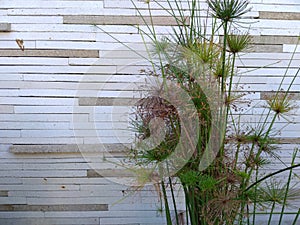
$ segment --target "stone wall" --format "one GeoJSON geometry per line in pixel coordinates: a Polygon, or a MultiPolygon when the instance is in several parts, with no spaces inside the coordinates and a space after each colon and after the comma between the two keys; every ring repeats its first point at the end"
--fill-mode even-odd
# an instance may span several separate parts
{"type": "MultiPolygon", "coordinates": [[[[157,194],[154,186],[148,186],[124,198],[133,189],[124,184],[130,184],[130,173],[121,166],[111,162],[123,156],[127,145],[131,141],[126,114],[133,98],[139,96],[138,90],[134,90],[135,84],[142,83],[144,76],[139,71],[148,67],[147,62],[133,51],[125,47],[124,43],[137,50],[142,56],[146,55],[142,37],[132,25],[144,26],[142,21],[130,0],[29,0],[2,0],[0,4],[0,225],[97,225],[155,225],[164,223],[157,194]],[[89,158],[95,152],[108,158],[89,158]]],[[[241,55],[237,65],[239,73],[249,71],[239,78],[239,83],[244,86],[255,107],[241,119],[247,120],[247,115],[258,115],[264,111],[260,101],[273,94],[279,85],[288,65],[291,68],[283,85],[285,89],[300,64],[300,48],[295,49],[294,60],[290,63],[300,32],[300,2],[296,0],[251,0],[252,11],[243,18],[246,28],[250,23],[254,44],[249,53],[241,55]]],[[[283,130],[277,136],[282,142],[281,159],[288,163],[292,151],[299,143],[300,116],[298,112],[291,116],[294,122],[285,128],[286,120],[282,119],[275,125],[283,130]]],[[[168,35],[175,21],[163,10],[157,4],[151,3],[153,10],[153,23],[157,26],[159,35],[168,35]]],[[[150,21],[147,5],[141,1],[134,1],[145,16],[146,21],[150,21]]],[[[300,83],[298,77],[292,89],[295,102],[299,103],[300,83]]],[[[270,171],[282,165],[275,161],[270,167],[270,171]]]]}

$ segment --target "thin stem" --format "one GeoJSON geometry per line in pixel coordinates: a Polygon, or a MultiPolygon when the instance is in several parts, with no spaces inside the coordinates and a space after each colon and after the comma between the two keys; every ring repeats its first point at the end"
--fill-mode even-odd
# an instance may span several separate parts
{"type": "Polygon", "coordinates": [[[176,222],[177,225],[179,225],[178,213],[176,203],[174,192],[172,181],[170,176],[168,177],[170,186],[172,199],[174,210],[176,222]]]}
{"type": "Polygon", "coordinates": [[[249,205],[246,206],[247,210],[247,225],[250,225],[250,221],[249,210],[249,205]]]}
{"type": "Polygon", "coordinates": [[[249,186],[243,191],[246,192],[256,185],[265,180],[273,176],[289,170],[291,170],[295,168],[300,167],[300,164],[295,164],[297,165],[293,165],[283,169],[277,171],[269,174],[260,179],[249,186]]]}
{"type": "MultiPolygon", "coordinates": [[[[274,116],[268,128],[268,129],[264,135],[264,139],[267,139],[269,134],[270,133],[275,122],[277,117],[277,115],[274,115],[274,116]]],[[[263,150],[263,146],[260,146],[260,147],[256,155],[255,160],[255,161],[258,160],[261,155],[261,154],[263,150]]],[[[254,169],[252,168],[251,168],[248,174],[249,176],[245,184],[246,185],[247,185],[251,177],[252,173],[254,169]]],[[[253,148],[255,144],[256,143],[252,143],[253,148]]]]}
{"type": "Polygon", "coordinates": [[[300,208],[299,208],[297,213],[292,224],[293,225],[297,225],[297,223],[299,216],[300,212],[300,208]]]}
{"type": "MultiPolygon", "coordinates": [[[[189,40],[192,41],[193,41],[193,38],[195,38],[194,31],[195,14],[196,6],[196,0],[193,0],[192,3],[191,14],[191,18],[190,18],[191,20],[190,27],[191,27],[190,32],[189,36],[190,34],[189,40]]],[[[192,43],[188,43],[188,46],[194,44],[192,43]]]]}
{"type": "Polygon", "coordinates": [[[271,225],[271,222],[275,207],[276,203],[275,200],[272,205],[272,206],[269,217],[268,221],[268,225],[271,225]]]}
{"type": "Polygon", "coordinates": [[[232,64],[230,79],[229,87],[228,92],[228,100],[230,101],[232,89],[233,80],[234,72],[235,63],[236,57],[236,53],[233,53],[232,64]]]}
{"type": "Polygon", "coordinates": [[[222,73],[221,86],[221,90],[222,94],[224,92],[225,84],[225,69],[226,53],[227,36],[228,25],[228,21],[225,21],[224,24],[224,34],[223,41],[222,58],[222,73]]]}
{"type": "MultiPolygon", "coordinates": [[[[253,213],[252,215],[253,219],[252,223],[255,224],[256,216],[257,200],[257,186],[255,186],[254,195],[255,197],[254,198],[253,213]]],[[[256,174],[255,178],[257,182],[258,176],[258,168],[256,171],[256,174]]]]}
{"type": "MultiPolygon", "coordinates": [[[[285,208],[288,196],[290,185],[292,177],[293,171],[294,170],[290,169],[287,183],[285,193],[284,199],[282,205],[281,213],[280,215],[279,224],[277,225],[281,225],[282,221],[285,208]]],[[[297,157],[298,150],[295,150],[293,154],[291,165],[293,166],[295,161],[296,155],[297,157]]]]}
{"type": "Polygon", "coordinates": [[[182,184],[185,196],[185,200],[186,212],[186,223],[189,224],[189,219],[191,222],[192,224],[190,213],[190,209],[189,200],[188,193],[187,189],[184,184],[182,184]]]}
{"type": "Polygon", "coordinates": [[[170,210],[169,206],[168,201],[167,195],[164,182],[165,181],[161,180],[161,184],[163,195],[165,206],[165,211],[167,223],[168,225],[172,225],[172,222],[170,210]]]}

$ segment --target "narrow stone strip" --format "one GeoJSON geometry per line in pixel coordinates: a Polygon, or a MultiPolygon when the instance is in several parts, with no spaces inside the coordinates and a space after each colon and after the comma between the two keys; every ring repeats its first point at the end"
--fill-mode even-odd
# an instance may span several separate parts
{"type": "Polygon", "coordinates": [[[0,57],[50,57],[71,58],[98,58],[99,56],[99,51],[97,50],[59,50],[61,49],[54,50],[44,49],[46,50],[38,49],[26,49],[23,51],[15,49],[2,49],[0,52],[0,57]]]}
{"type": "MultiPolygon", "coordinates": [[[[66,24],[86,24],[107,25],[137,25],[150,24],[164,26],[178,25],[178,22],[173,17],[167,16],[153,16],[152,18],[148,16],[146,16],[142,18],[138,16],[120,16],[112,15],[110,16],[106,15],[103,15],[99,16],[64,16],[63,19],[63,23],[66,24]]],[[[189,24],[187,20],[185,24],[189,24]]]]}
{"type": "Polygon", "coordinates": [[[260,11],[259,14],[259,18],[262,19],[266,19],[283,20],[300,20],[300,13],[296,12],[276,12],[264,11],[260,11]]]}
{"type": "Polygon", "coordinates": [[[0,23],[0,32],[10,32],[11,30],[11,24],[9,23],[0,23]]]}
{"type": "Polygon", "coordinates": [[[129,98],[113,98],[105,97],[101,98],[93,97],[82,97],[80,98],[79,99],[79,106],[133,106],[138,100],[139,99],[129,98]]]}
{"type": "MultiPolygon", "coordinates": [[[[260,98],[261,100],[265,100],[274,99],[276,96],[277,95],[276,92],[261,92],[260,94],[260,98]]],[[[288,96],[287,94],[288,99],[293,100],[300,100],[300,92],[289,92],[288,96]]],[[[282,93],[279,93],[278,97],[284,97],[285,93],[281,92],[282,93]]]]}
{"type": "Polygon", "coordinates": [[[117,143],[113,144],[102,144],[104,145],[95,144],[79,145],[73,144],[51,145],[14,145],[10,146],[9,151],[16,154],[28,154],[49,153],[76,153],[85,152],[89,153],[89,152],[93,153],[102,152],[111,152],[109,153],[117,152],[121,152],[126,151],[127,148],[125,144],[117,143]]]}
{"type": "Polygon", "coordinates": [[[108,204],[74,204],[70,205],[65,204],[61,205],[0,205],[0,211],[45,211],[43,212],[52,211],[108,211],[108,204]]]}

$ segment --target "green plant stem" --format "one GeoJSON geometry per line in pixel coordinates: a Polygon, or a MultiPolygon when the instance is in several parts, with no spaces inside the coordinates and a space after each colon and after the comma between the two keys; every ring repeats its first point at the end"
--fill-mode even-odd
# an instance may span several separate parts
{"type": "MultiPolygon", "coordinates": [[[[286,171],[290,170],[290,174],[292,170],[293,169],[299,167],[300,167],[300,164],[296,164],[298,165],[293,165],[277,171],[273,173],[271,173],[265,176],[260,179],[259,179],[246,188],[243,192],[244,193],[245,193],[258,184],[267,179],[271,177],[286,171]]],[[[243,208],[244,208],[246,203],[243,202],[241,206],[241,212],[239,221],[241,221],[242,217],[243,208]]]]}
{"type": "Polygon", "coordinates": [[[250,225],[250,218],[249,213],[250,215],[249,210],[249,205],[246,206],[247,210],[247,225],[250,225]]]}
{"type": "MultiPolygon", "coordinates": [[[[257,200],[257,186],[255,186],[254,194],[255,198],[254,196],[253,212],[252,219],[253,217],[252,222],[254,224],[255,224],[256,216],[257,200]]],[[[256,171],[255,178],[257,182],[258,176],[258,168],[256,171]]]]}
{"type": "MultiPolygon", "coordinates": [[[[192,41],[193,41],[193,38],[195,38],[194,31],[195,14],[196,4],[196,0],[192,0],[191,16],[190,21],[191,19],[190,25],[191,27],[190,32],[189,36],[190,34],[189,40],[192,41]]],[[[192,46],[193,43],[188,43],[188,46],[192,46]]]]}
{"type": "Polygon", "coordinates": [[[271,222],[275,207],[276,203],[277,202],[273,201],[270,213],[268,221],[268,225],[271,225],[271,222]]]}
{"type": "MultiPolygon", "coordinates": [[[[265,134],[264,135],[265,138],[267,138],[271,131],[275,122],[277,117],[278,117],[278,114],[275,114],[273,117],[271,122],[265,134]]],[[[283,101],[287,98],[287,94],[292,86],[292,85],[295,81],[296,77],[297,78],[300,71],[300,68],[299,68],[296,73],[293,77],[292,81],[291,81],[287,90],[285,93],[284,99],[283,101]]],[[[287,69],[282,80],[276,93],[275,99],[280,91],[280,89],[287,74],[288,69],[287,69]]],[[[269,117],[271,114],[271,110],[270,108],[267,114],[263,123],[263,125],[267,124],[267,121],[269,117]]],[[[260,156],[261,154],[263,149],[261,147],[256,155],[256,161],[260,156]]],[[[247,182],[248,183],[250,178],[253,171],[253,169],[252,168],[249,172],[249,178],[247,182]]],[[[292,59],[294,55],[296,53],[294,52],[292,57],[292,59]]],[[[289,65],[290,65],[292,60],[290,60],[289,65]]]]}
{"type": "Polygon", "coordinates": [[[295,168],[300,167],[300,164],[295,164],[297,165],[293,165],[283,169],[277,171],[269,174],[260,179],[249,186],[243,191],[246,192],[256,185],[265,180],[273,176],[289,170],[291,170],[295,168]]]}
{"type": "Polygon", "coordinates": [[[168,202],[168,199],[166,191],[165,184],[163,180],[161,180],[161,184],[163,195],[165,206],[165,212],[167,223],[167,225],[172,225],[172,222],[170,210],[168,202]]]}
{"type": "Polygon", "coordinates": [[[190,219],[189,215],[189,211],[190,213],[189,209],[190,211],[189,207],[187,193],[186,187],[183,185],[183,188],[185,196],[185,200],[186,214],[186,223],[189,224],[189,217],[190,219]]]}
{"type": "Polygon", "coordinates": [[[189,188],[190,199],[191,201],[190,200],[191,206],[191,216],[193,220],[193,223],[191,223],[196,225],[197,224],[197,220],[195,203],[195,199],[194,190],[191,188],[189,188]]]}
{"type": "Polygon", "coordinates": [[[194,219],[194,215],[193,211],[192,202],[191,203],[192,199],[190,197],[189,188],[185,186],[187,185],[183,184],[184,191],[185,195],[186,204],[188,209],[187,213],[189,216],[191,225],[192,225],[196,224],[194,219]]]}
{"type": "MultiPolygon", "coordinates": [[[[223,27],[224,33],[223,41],[222,56],[222,69],[221,86],[221,97],[223,98],[227,96],[224,96],[225,91],[225,87],[226,79],[225,74],[226,56],[227,35],[228,25],[228,21],[224,21],[224,29],[223,27]]],[[[222,158],[224,154],[224,149],[225,145],[224,140],[220,148],[220,157],[222,158]]],[[[220,112],[221,113],[221,117],[225,116],[225,121],[227,121],[227,110],[228,106],[226,105],[225,106],[225,115],[222,115],[222,108],[220,112]]],[[[226,134],[226,132],[225,131],[224,134],[224,138],[226,134]]],[[[226,104],[226,100],[225,103],[226,104]]],[[[225,124],[226,126],[226,123],[225,124]]]]}
{"type": "Polygon", "coordinates": [[[176,200],[175,198],[173,186],[172,181],[170,176],[168,177],[170,186],[172,199],[174,210],[176,222],[176,225],[179,225],[178,213],[176,204],[176,200]]]}
{"type": "Polygon", "coordinates": [[[292,224],[293,225],[297,225],[297,223],[299,216],[300,212],[300,208],[299,208],[297,213],[292,224]]]}
{"type": "Polygon", "coordinates": [[[222,58],[222,70],[221,87],[221,92],[223,95],[225,87],[225,82],[226,78],[225,77],[225,70],[226,52],[227,38],[228,22],[229,21],[224,21],[224,34],[223,41],[222,58]]]}
{"type": "MultiPolygon", "coordinates": [[[[285,194],[283,202],[280,216],[279,223],[278,225],[281,225],[282,221],[285,208],[286,204],[289,191],[291,179],[292,179],[293,169],[290,169],[287,183],[286,187],[285,194]]],[[[298,151],[299,150],[295,150],[293,154],[291,165],[292,166],[294,165],[295,159],[297,155],[298,151]]]]}
{"type": "MultiPolygon", "coordinates": [[[[230,110],[230,105],[232,90],[232,86],[234,73],[234,69],[236,57],[236,55],[237,54],[233,53],[232,65],[231,69],[230,80],[229,86],[227,94],[229,96],[224,96],[228,99],[225,100],[226,107],[225,122],[226,125],[228,122],[228,117],[230,110]]],[[[225,142],[223,141],[223,142],[222,150],[222,152],[225,144],[225,142]]],[[[224,132],[224,136],[223,139],[224,140],[225,140],[226,132],[224,132]]],[[[224,75],[225,74],[222,74],[222,80],[224,75]]],[[[225,67],[221,69],[223,70],[224,69],[225,71],[225,67]]],[[[236,153],[238,156],[238,151],[236,153]]],[[[224,65],[221,66],[225,66],[225,63],[224,65]]],[[[224,73],[224,71],[221,72],[224,73]]],[[[226,49],[226,44],[225,47],[226,49]]],[[[223,80],[222,83],[223,85],[223,80]]]]}
{"type": "Polygon", "coordinates": [[[230,98],[232,93],[232,89],[233,79],[234,73],[235,63],[236,57],[236,53],[233,53],[232,62],[231,72],[230,79],[229,87],[228,92],[228,98],[230,102],[230,98]]]}
{"type": "MultiPolygon", "coordinates": [[[[249,176],[244,180],[243,181],[241,186],[241,190],[244,190],[245,186],[246,187],[250,180],[253,170],[254,170],[253,167],[249,169],[251,170],[248,173],[249,166],[246,166],[244,171],[246,174],[247,172],[249,176]]],[[[256,143],[252,142],[251,148],[249,152],[249,156],[253,154],[255,148],[255,144],[256,143]]],[[[248,162],[249,160],[249,158],[245,160],[248,162]]]]}
{"type": "MultiPolygon", "coordinates": [[[[271,131],[276,120],[277,116],[275,115],[274,115],[270,124],[268,128],[268,129],[264,135],[264,139],[268,138],[269,134],[271,131]]],[[[259,159],[260,156],[263,151],[262,145],[258,150],[257,155],[256,153],[255,161],[259,159]]],[[[246,180],[245,184],[246,186],[249,182],[254,169],[252,168],[254,167],[252,167],[249,172],[249,176],[246,180]]],[[[255,143],[252,143],[252,149],[250,153],[251,154],[252,154],[255,143]]]]}

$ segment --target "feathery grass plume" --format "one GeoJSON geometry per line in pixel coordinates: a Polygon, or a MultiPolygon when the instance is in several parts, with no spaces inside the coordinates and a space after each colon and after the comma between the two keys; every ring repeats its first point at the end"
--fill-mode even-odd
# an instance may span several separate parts
{"type": "Polygon", "coordinates": [[[191,48],[194,53],[198,55],[201,60],[203,60],[204,63],[210,63],[216,60],[220,57],[221,49],[214,43],[210,40],[204,40],[200,39],[202,40],[196,40],[196,41],[193,47],[191,48]]]}
{"type": "Polygon", "coordinates": [[[266,101],[267,105],[278,117],[283,116],[298,107],[292,99],[292,95],[284,92],[277,92],[272,95],[268,96],[266,101]]]}
{"type": "Polygon", "coordinates": [[[170,41],[166,38],[164,37],[159,40],[158,40],[153,41],[152,45],[153,47],[151,50],[152,55],[155,56],[159,55],[164,56],[167,54],[168,54],[168,50],[170,47],[170,41]]]}
{"type": "Polygon", "coordinates": [[[248,49],[252,39],[251,40],[251,36],[247,33],[243,34],[232,34],[228,35],[227,40],[227,44],[229,49],[231,53],[235,54],[241,52],[242,52],[248,49]]]}
{"type": "Polygon", "coordinates": [[[275,179],[271,179],[271,181],[267,182],[259,187],[258,190],[258,194],[260,203],[266,207],[267,207],[268,204],[269,206],[273,203],[278,204],[280,205],[285,204],[286,206],[290,204],[290,201],[296,200],[300,198],[300,191],[293,187],[290,187],[288,192],[287,195],[287,201],[284,201],[286,193],[287,185],[287,183],[282,182],[284,181],[279,181],[275,179]]]}
{"type": "Polygon", "coordinates": [[[249,1],[245,0],[207,0],[208,5],[210,8],[212,12],[212,16],[221,20],[224,22],[232,22],[236,19],[240,18],[243,15],[247,13],[252,9],[248,7],[249,1]]]}
{"type": "Polygon", "coordinates": [[[223,75],[225,79],[226,80],[229,76],[230,78],[231,71],[231,67],[230,62],[225,63],[225,68],[223,72],[223,68],[222,61],[221,59],[217,59],[215,62],[215,63],[212,68],[212,73],[215,78],[218,79],[222,78],[223,75]]]}

